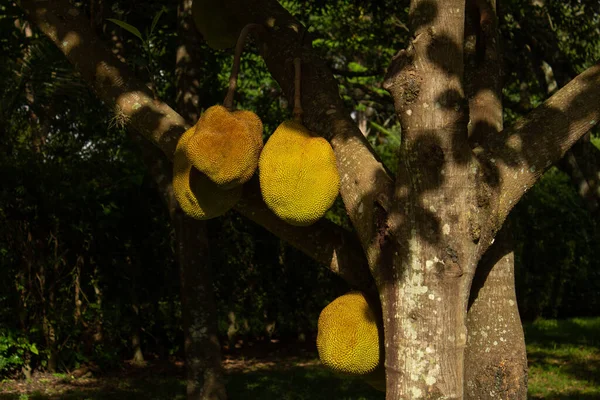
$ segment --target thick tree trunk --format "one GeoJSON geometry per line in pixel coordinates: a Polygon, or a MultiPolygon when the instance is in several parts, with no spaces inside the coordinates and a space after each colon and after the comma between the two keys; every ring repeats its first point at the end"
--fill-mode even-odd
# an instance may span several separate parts
{"type": "Polygon", "coordinates": [[[487,398],[497,398],[509,400],[527,399],[527,361],[523,329],[519,315],[515,290],[514,257],[512,238],[510,231],[510,224],[506,223],[496,238],[495,242],[482,259],[475,274],[471,291],[467,321],[468,336],[465,357],[465,398],[475,400],[487,398]]]}
{"type": "MultiPolygon", "coordinates": [[[[221,361],[221,352],[219,339],[217,333],[217,314],[213,291],[207,225],[204,221],[196,221],[186,216],[179,209],[171,213],[171,219],[175,229],[180,271],[184,329],[187,400],[223,400],[227,398],[221,361]]],[[[176,68],[177,76],[177,110],[192,125],[198,120],[200,111],[199,100],[199,84],[201,80],[199,73],[202,61],[199,57],[202,53],[199,38],[195,31],[191,13],[192,0],[178,0],[178,33],[180,40],[177,52],[176,68]]]]}
{"type": "MultiPolygon", "coordinates": [[[[526,375],[527,363],[523,332],[516,302],[514,272],[514,256],[511,238],[506,225],[477,267],[471,291],[467,316],[467,345],[465,355],[465,398],[475,400],[497,396],[503,399],[525,399],[527,394],[526,375]]],[[[501,70],[500,55],[498,49],[498,23],[495,0],[473,0],[468,3],[465,24],[465,88],[469,103],[469,136],[481,137],[490,134],[498,135],[503,128],[501,70]]]]}
{"type": "Polygon", "coordinates": [[[172,221],[175,228],[181,277],[186,366],[187,398],[191,400],[223,400],[227,398],[221,361],[220,343],[217,334],[217,318],[213,292],[209,258],[209,248],[206,232],[205,222],[194,220],[186,216],[179,210],[174,216],[172,221]]]}
{"type": "Polygon", "coordinates": [[[472,163],[467,133],[467,106],[462,82],[463,74],[464,1],[454,0],[441,2],[411,1],[411,23],[415,31],[415,38],[407,50],[399,53],[388,71],[385,87],[392,93],[403,130],[403,135],[395,196],[398,208],[393,211],[388,221],[389,236],[381,239],[387,254],[375,268],[375,276],[379,288],[384,320],[386,355],[387,399],[437,398],[458,399],[463,398],[464,354],[466,342],[466,313],[469,288],[478,259],[476,241],[467,235],[479,213],[470,206],[475,196],[473,182],[477,166],[472,163]]]}

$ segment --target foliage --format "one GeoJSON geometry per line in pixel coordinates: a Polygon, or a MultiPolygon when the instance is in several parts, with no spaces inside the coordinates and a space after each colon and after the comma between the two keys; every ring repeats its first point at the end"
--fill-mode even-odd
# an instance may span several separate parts
{"type": "Polygon", "coordinates": [[[13,375],[17,369],[22,367],[25,365],[24,361],[28,356],[28,354],[38,355],[39,351],[35,343],[30,343],[26,336],[10,329],[0,328],[0,378],[4,378],[13,375]]]}
{"type": "Polygon", "coordinates": [[[516,257],[517,293],[521,315],[525,319],[529,320],[538,316],[553,317],[563,317],[575,315],[596,315],[600,305],[600,249],[598,245],[600,238],[599,228],[596,222],[590,217],[581,200],[572,187],[567,176],[553,167],[543,177],[522,200],[513,212],[517,242],[516,257]]]}

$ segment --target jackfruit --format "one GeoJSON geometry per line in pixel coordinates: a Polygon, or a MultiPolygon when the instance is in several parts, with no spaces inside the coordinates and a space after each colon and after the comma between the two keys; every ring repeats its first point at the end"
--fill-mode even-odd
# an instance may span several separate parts
{"type": "Polygon", "coordinates": [[[362,376],[373,381],[377,384],[381,379],[377,379],[376,373],[383,371],[380,354],[381,350],[379,329],[376,316],[362,293],[354,291],[337,298],[322,310],[318,322],[317,348],[321,362],[327,367],[341,373],[362,376]]]}
{"type": "Polygon", "coordinates": [[[184,150],[189,139],[195,134],[196,125],[186,131],[179,140],[176,149],[173,162],[173,188],[174,194],[182,210],[188,215],[194,218],[203,220],[213,218],[223,214],[234,206],[241,197],[242,186],[239,186],[230,190],[224,190],[219,187],[207,177],[193,167],[184,150]]]}
{"type": "Polygon", "coordinates": [[[190,137],[184,149],[187,157],[197,169],[223,189],[229,189],[242,184],[249,180],[256,170],[260,153],[263,147],[263,142],[262,138],[263,126],[259,117],[251,111],[244,110],[230,111],[222,105],[216,105],[207,109],[197,122],[195,134],[190,137]]]}
{"type": "Polygon", "coordinates": [[[338,194],[340,185],[340,179],[333,150],[326,140],[317,136],[313,136],[309,130],[297,121],[289,120],[279,125],[265,145],[259,159],[259,177],[261,190],[263,198],[268,207],[280,218],[292,225],[305,226],[312,224],[322,217],[332,205],[338,194]]]}
{"type": "Polygon", "coordinates": [[[192,17],[197,30],[201,33],[207,44],[214,49],[221,50],[235,46],[240,32],[244,26],[232,14],[227,7],[222,1],[208,0],[194,0],[192,6],[192,17]]]}

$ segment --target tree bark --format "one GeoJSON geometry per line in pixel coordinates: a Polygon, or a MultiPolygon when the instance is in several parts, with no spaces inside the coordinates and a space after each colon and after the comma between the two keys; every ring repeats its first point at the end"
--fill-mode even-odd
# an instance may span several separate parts
{"type": "Polygon", "coordinates": [[[223,400],[227,399],[221,362],[220,342],[217,333],[217,318],[212,285],[209,258],[209,246],[206,234],[206,227],[204,222],[191,219],[178,210],[173,217],[173,223],[175,228],[181,277],[186,364],[187,399],[216,400],[223,400]]]}
{"type": "MultiPolygon", "coordinates": [[[[467,345],[465,353],[465,398],[475,400],[498,396],[503,399],[525,399],[527,394],[527,362],[523,330],[519,316],[515,292],[513,243],[509,228],[505,225],[492,246],[478,264],[470,292],[469,307],[467,313],[467,345]]],[[[467,16],[465,22],[465,87],[469,105],[469,117],[468,134],[475,137],[499,133],[503,127],[501,65],[498,48],[499,42],[496,0],[471,0],[467,5],[467,16]]]]}
{"type": "Polygon", "coordinates": [[[464,353],[466,342],[466,308],[471,279],[478,261],[477,244],[468,237],[472,220],[481,216],[471,206],[476,195],[473,184],[476,167],[471,159],[467,133],[467,107],[463,85],[464,1],[453,0],[433,3],[419,0],[411,2],[410,20],[415,36],[408,49],[398,53],[388,70],[384,86],[394,97],[396,112],[401,122],[403,135],[395,193],[396,207],[388,220],[389,229],[382,243],[390,248],[375,272],[383,310],[386,353],[387,399],[432,398],[462,399],[463,395],[464,353]]]}
{"type": "Polygon", "coordinates": [[[465,398],[469,399],[496,398],[514,400],[527,398],[527,359],[523,329],[519,315],[515,290],[514,259],[512,236],[510,232],[510,223],[507,222],[498,234],[494,243],[479,263],[472,285],[467,320],[468,336],[465,357],[465,398]]]}
{"type": "MultiPolygon", "coordinates": [[[[184,215],[172,200],[174,196],[170,195],[171,203],[169,207],[177,245],[181,287],[186,375],[187,400],[223,400],[227,398],[221,359],[221,351],[217,327],[217,312],[214,299],[213,284],[211,273],[210,248],[207,232],[207,224],[203,221],[196,221],[184,215]]],[[[199,69],[202,61],[200,57],[201,52],[199,39],[195,32],[191,13],[192,7],[192,0],[179,0],[178,9],[178,28],[179,44],[176,63],[177,81],[177,108],[181,115],[191,124],[195,123],[199,117],[199,69]]]]}

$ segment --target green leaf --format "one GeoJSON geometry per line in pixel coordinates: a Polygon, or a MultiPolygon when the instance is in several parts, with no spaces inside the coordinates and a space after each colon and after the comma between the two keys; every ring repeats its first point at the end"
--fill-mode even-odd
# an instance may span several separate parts
{"type": "Polygon", "coordinates": [[[107,20],[114,23],[119,26],[131,33],[137,37],[141,40],[144,41],[144,40],[139,30],[133,26],[123,21],[118,20],[116,19],[108,18],[107,20]]]}
{"type": "Polygon", "coordinates": [[[153,32],[159,19],[164,12],[165,12],[165,8],[163,7],[155,16],[153,19],[150,30],[150,35],[153,32]]]}
{"type": "Polygon", "coordinates": [[[33,354],[38,355],[39,355],[39,352],[35,344],[35,343],[30,346],[30,350],[33,354]]]}

